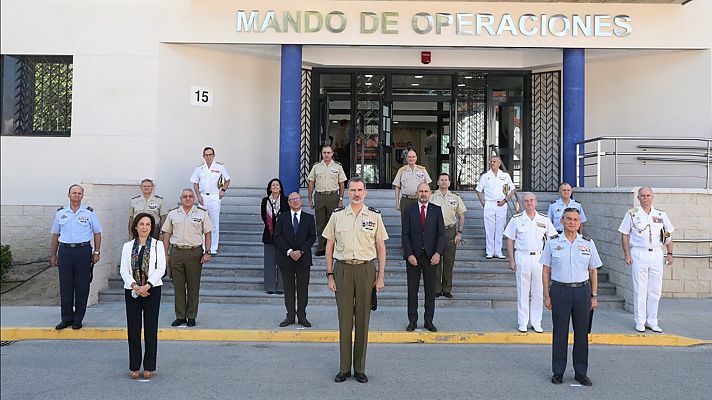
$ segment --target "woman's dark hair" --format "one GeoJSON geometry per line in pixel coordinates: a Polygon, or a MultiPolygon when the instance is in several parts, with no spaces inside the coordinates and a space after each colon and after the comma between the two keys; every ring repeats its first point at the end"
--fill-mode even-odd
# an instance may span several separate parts
{"type": "Polygon", "coordinates": [[[149,232],[149,237],[154,229],[155,225],[155,221],[154,217],[150,214],[146,213],[139,213],[133,220],[132,226],[131,228],[133,235],[134,238],[138,238],[137,226],[139,222],[142,218],[147,217],[150,219],[151,223],[151,232],[149,232]]]}
{"type": "Polygon", "coordinates": [[[267,185],[266,190],[266,192],[267,196],[271,195],[271,187],[273,182],[278,182],[280,186],[280,195],[283,196],[284,196],[284,186],[281,181],[277,178],[272,178],[267,185]]]}

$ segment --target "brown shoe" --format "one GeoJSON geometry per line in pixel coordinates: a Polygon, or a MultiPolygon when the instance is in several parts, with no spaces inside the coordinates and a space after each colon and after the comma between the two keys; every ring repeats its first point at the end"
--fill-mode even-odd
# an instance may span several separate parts
{"type": "Polygon", "coordinates": [[[156,371],[149,371],[145,370],[143,373],[144,380],[145,379],[150,379],[154,376],[155,372],[156,371]]]}
{"type": "Polygon", "coordinates": [[[140,371],[130,371],[129,374],[130,378],[133,379],[138,379],[140,375],[139,372],[140,371]]]}

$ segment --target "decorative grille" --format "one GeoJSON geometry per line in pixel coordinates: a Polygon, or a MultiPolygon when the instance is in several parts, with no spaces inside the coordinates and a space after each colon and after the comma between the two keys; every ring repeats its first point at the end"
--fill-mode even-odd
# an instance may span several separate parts
{"type": "Polygon", "coordinates": [[[532,74],[531,102],[532,106],[532,121],[529,147],[531,152],[530,173],[531,181],[530,186],[532,191],[557,191],[560,177],[561,120],[560,81],[560,71],[532,74]]]}
{"type": "Polygon", "coordinates": [[[472,188],[476,185],[480,175],[485,166],[486,148],[486,116],[487,106],[486,101],[487,77],[486,73],[462,73],[457,75],[456,125],[455,155],[456,159],[457,187],[461,189],[466,188],[472,188]]]}
{"type": "Polygon", "coordinates": [[[379,170],[378,149],[380,142],[381,101],[385,93],[385,75],[373,75],[359,74],[356,78],[356,152],[355,156],[356,174],[362,177],[366,183],[379,183],[379,170]]]}
{"type": "Polygon", "coordinates": [[[73,74],[73,62],[71,56],[3,56],[3,81],[14,81],[12,85],[3,85],[3,91],[7,87],[15,93],[3,93],[3,102],[13,98],[12,115],[4,115],[10,108],[3,107],[3,120],[12,120],[12,126],[3,126],[3,134],[26,135],[41,135],[68,136],[71,131],[71,121],[73,74]]]}
{"type": "Polygon", "coordinates": [[[312,71],[308,69],[302,69],[301,105],[300,126],[300,186],[303,188],[308,186],[308,175],[310,171],[310,155],[311,107],[312,71]]]}

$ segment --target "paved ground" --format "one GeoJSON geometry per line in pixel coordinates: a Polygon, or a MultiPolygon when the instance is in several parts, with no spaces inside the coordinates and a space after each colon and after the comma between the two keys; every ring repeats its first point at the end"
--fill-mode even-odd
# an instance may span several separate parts
{"type": "MultiPolygon", "coordinates": [[[[184,329],[301,330],[301,326],[295,325],[286,328],[277,328],[278,323],[285,317],[284,307],[269,305],[200,304],[197,327],[184,329]]],[[[660,324],[667,333],[697,339],[712,340],[712,299],[662,299],[660,310],[660,324]]],[[[516,332],[516,310],[509,308],[454,308],[440,309],[436,308],[434,324],[443,332],[516,332]]],[[[0,324],[3,328],[14,327],[53,327],[59,320],[59,307],[23,306],[1,306],[0,311],[0,324]]],[[[631,313],[618,309],[601,309],[595,312],[593,333],[618,333],[635,334],[631,313]]],[[[88,311],[84,321],[84,327],[125,327],[125,306],[119,303],[93,305],[88,311]]],[[[399,307],[381,307],[371,315],[371,331],[403,331],[407,323],[406,309],[399,307]]],[[[335,306],[313,306],[308,308],[308,318],[313,324],[313,330],[338,330],[338,324],[335,306]]],[[[160,326],[167,329],[175,317],[171,303],[163,303],[160,316],[160,326]]],[[[551,313],[545,310],[543,326],[547,333],[551,331],[551,313]]],[[[422,327],[422,308],[418,327],[422,327]]],[[[656,335],[648,331],[647,335],[656,335]]]]}
{"type": "Polygon", "coordinates": [[[3,398],[14,399],[50,398],[55,399],[99,398],[106,399],[144,398],[149,399],[179,398],[222,399],[352,399],[356,398],[419,399],[665,399],[705,399],[712,390],[712,346],[670,348],[593,346],[590,353],[589,375],[595,385],[590,388],[574,385],[570,364],[562,386],[550,384],[550,350],[549,346],[435,345],[369,345],[367,367],[370,383],[363,385],[352,379],[340,384],[332,382],[338,367],[338,347],[334,344],[278,343],[160,342],[157,375],[149,382],[133,381],[128,378],[128,358],[126,342],[120,341],[33,341],[16,343],[2,347],[0,360],[2,375],[0,386],[3,398]]]}

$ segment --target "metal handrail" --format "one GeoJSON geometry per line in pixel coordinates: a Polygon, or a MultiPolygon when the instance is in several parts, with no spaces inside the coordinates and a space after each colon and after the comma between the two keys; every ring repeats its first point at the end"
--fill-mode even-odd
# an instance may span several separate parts
{"type": "Polygon", "coordinates": [[[706,239],[708,238],[702,239],[676,239],[672,238],[674,243],[705,243],[710,242],[710,254],[695,254],[681,253],[675,252],[674,255],[675,258],[707,258],[712,259],[712,238],[706,239]]]}
{"type": "Polygon", "coordinates": [[[576,177],[578,183],[583,178],[593,175],[582,175],[581,167],[596,165],[596,186],[601,187],[601,168],[603,156],[614,156],[614,174],[615,186],[618,187],[620,175],[618,171],[620,156],[638,156],[638,160],[649,161],[672,162],[680,163],[680,162],[706,165],[705,189],[709,189],[710,185],[712,158],[712,139],[695,137],[657,137],[635,136],[602,136],[584,140],[576,143],[576,177]],[[688,146],[672,145],[668,146],[660,145],[637,145],[638,148],[646,149],[691,150],[687,152],[671,151],[663,152],[637,151],[618,151],[618,143],[629,141],[673,141],[677,143],[686,141],[693,142],[702,142],[705,146],[688,146]],[[613,151],[602,151],[602,145],[603,141],[613,141],[613,151]],[[596,142],[596,151],[585,152],[585,145],[596,142]],[[586,164],[585,159],[595,158],[595,164],[586,164]],[[693,149],[702,153],[692,153],[693,149]]]}

